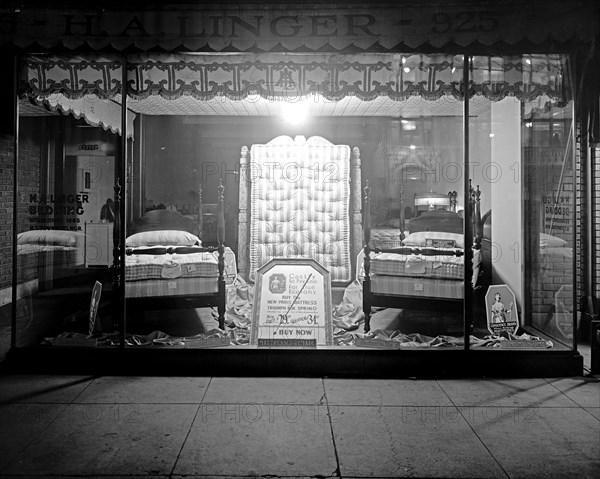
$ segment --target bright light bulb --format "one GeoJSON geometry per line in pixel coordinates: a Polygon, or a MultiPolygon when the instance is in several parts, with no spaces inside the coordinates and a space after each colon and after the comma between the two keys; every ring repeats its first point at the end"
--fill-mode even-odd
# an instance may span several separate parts
{"type": "Polygon", "coordinates": [[[285,121],[294,124],[300,124],[306,119],[307,115],[307,105],[303,102],[285,102],[282,107],[282,115],[285,121]]]}
{"type": "Polygon", "coordinates": [[[409,73],[410,72],[410,68],[408,67],[404,67],[404,69],[403,69],[405,73],[409,73]]]}
{"type": "Polygon", "coordinates": [[[416,146],[415,145],[411,145],[408,147],[412,150],[415,150],[416,148],[416,146]]]}

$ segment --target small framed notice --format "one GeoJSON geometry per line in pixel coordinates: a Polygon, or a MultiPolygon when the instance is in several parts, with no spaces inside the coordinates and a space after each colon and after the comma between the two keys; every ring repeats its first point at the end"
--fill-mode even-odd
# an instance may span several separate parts
{"type": "Polygon", "coordinates": [[[274,258],[258,270],[254,293],[253,316],[250,342],[260,347],[293,347],[310,348],[323,345],[332,345],[333,339],[330,275],[328,271],[313,259],[293,258],[274,258]]]}

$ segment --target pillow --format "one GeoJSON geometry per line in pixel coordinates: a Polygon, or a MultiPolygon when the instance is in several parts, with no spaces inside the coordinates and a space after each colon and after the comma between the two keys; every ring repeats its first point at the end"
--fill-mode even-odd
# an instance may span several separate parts
{"type": "Polygon", "coordinates": [[[411,246],[422,247],[427,245],[427,240],[453,240],[458,248],[464,248],[464,239],[462,234],[446,232],[424,231],[411,233],[401,242],[406,246],[411,246]]]}
{"type": "Polygon", "coordinates": [[[65,230],[31,230],[18,234],[17,239],[17,244],[39,244],[60,246],[69,247],[74,247],[83,243],[84,234],[65,230]]]}
{"type": "Polygon", "coordinates": [[[148,231],[137,233],[126,238],[126,247],[153,246],[172,246],[176,245],[183,246],[188,246],[201,245],[200,239],[195,235],[186,231],[176,230],[158,230],[154,231],[148,231]]]}
{"type": "Polygon", "coordinates": [[[564,247],[567,243],[567,241],[557,237],[544,233],[540,233],[540,247],[564,247]]]}
{"type": "Polygon", "coordinates": [[[399,218],[389,218],[382,223],[381,226],[385,226],[395,228],[399,228],[400,221],[399,218]]]}

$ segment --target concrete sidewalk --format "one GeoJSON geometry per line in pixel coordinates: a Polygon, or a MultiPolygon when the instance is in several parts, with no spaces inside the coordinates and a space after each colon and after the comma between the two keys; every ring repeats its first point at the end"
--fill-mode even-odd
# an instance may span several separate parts
{"type": "Polygon", "coordinates": [[[82,476],[235,477],[517,477],[600,477],[600,382],[596,378],[432,380],[364,380],[301,378],[109,377],[0,375],[0,476],[5,477],[82,476]]]}

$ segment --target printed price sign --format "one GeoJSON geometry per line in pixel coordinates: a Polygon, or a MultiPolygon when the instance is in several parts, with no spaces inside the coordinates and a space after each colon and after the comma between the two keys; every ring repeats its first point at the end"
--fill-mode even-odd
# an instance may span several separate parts
{"type": "Polygon", "coordinates": [[[251,343],[263,347],[315,347],[319,345],[331,345],[333,335],[331,305],[331,288],[329,271],[312,259],[292,258],[275,258],[259,269],[255,286],[251,343]]]}

